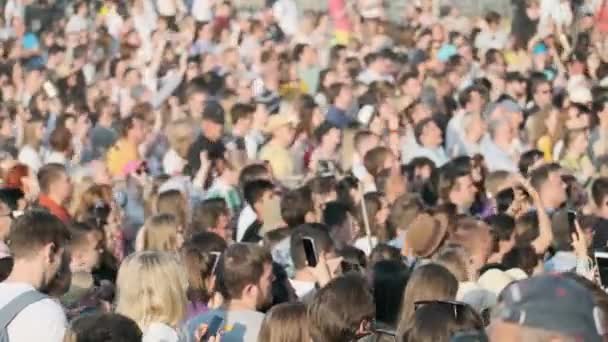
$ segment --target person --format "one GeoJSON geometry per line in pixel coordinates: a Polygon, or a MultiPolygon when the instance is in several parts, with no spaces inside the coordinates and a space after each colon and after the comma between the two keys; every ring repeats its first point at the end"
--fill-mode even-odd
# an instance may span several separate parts
{"type": "Polygon", "coordinates": [[[305,304],[301,303],[286,303],[277,305],[270,310],[266,315],[262,324],[258,338],[259,341],[278,342],[306,342],[310,341],[307,320],[307,308],[305,304]]]}
{"type": "Polygon", "coordinates": [[[266,126],[266,132],[272,136],[270,140],[263,146],[259,153],[259,159],[268,162],[274,176],[280,180],[285,180],[293,175],[294,163],[289,148],[294,141],[295,126],[296,120],[288,114],[282,113],[270,117],[266,126]]]}
{"type": "MultiPolygon", "coordinates": [[[[225,113],[223,108],[215,101],[208,100],[204,104],[204,108],[202,112],[201,124],[200,128],[201,132],[197,139],[192,144],[188,152],[187,164],[185,173],[191,176],[196,175],[199,170],[203,165],[201,165],[201,153],[207,150],[207,159],[213,160],[223,156],[225,151],[225,147],[221,140],[223,130],[225,121],[225,113]]],[[[197,112],[193,114],[199,115],[197,112]]]]}
{"type": "Polygon", "coordinates": [[[272,266],[272,258],[269,252],[262,247],[256,245],[244,243],[236,243],[227,248],[223,254],[218,266],[218,288],[225,300],[224,305],[217,309],[208,311],[189,320],[185,325],[188,341],[194,341],[196,332],[201,324],[209,324],[214,317],[221,317],[224,321],[224,327],[234,327],[231,329],[224,328],[224,334],[222,338],[231,341],[253,341],[257,339],[265,315],[257,311],[271,302],[271,287],[273,279],[272,266]]]}
{"type": "Polygon", "coordinates": [[[517,167],[511,154],[511,145],[515,136],[511,123],[505,118],[491,120],[488,125],[489,134],[491,139],[483,144],[482,143],[481,152],[487,162],[490,171],[497,171],[502,170],[512,172],[517,172],[517,167]]]}
{"type": "Polygon", "coordinates": [[[408,155],[409,159],[403,161],[407,163],[415,158],[424,157],[428,158],[433,161],[438,168],[442,166],[449,160],[442,146],[442,132],[433,118],[428,118],[419,122],[414,129],[414,135],[418,144],[414,151],[413,151],[408,155]]]}
{"type": "Polygon", "coordinates": [[[139,146],[143,141],[145,137],[144,127],[143,125],[144,119],[137,115],[132,115],[122,120],[121,125],[122,126],[121,137],[109,150],[106,157],[107,166],[110,172],[113,177],[126,176],[124,173],[126,168],[129,163],[141,160],[138,150],[139,146]]]}
{"type": "Polygon", "coordinates": [[[565,184],[562,180],[561,175],[562,174],[561,167],[557,164],[547,164],[532,171],[530,175],[530,183],[538,192],[545,210],[550,213],[561,207],[567,199],[565,184]]]}
{"type": "Polygon", "coordinates": [[[608,247],[608,227],[607,223],[608,217],[608,179],[604,178],[599,178],[592,183],[591,193],[591,197],[596,208],[595,215],[599,218],[594,228],[594,232],[592,242],[594,249],[600,249],[608,247]]]}
{"type": "Polygon", "coordinates": [[[449,165],[440,172],[439,179],[439,199],[445,203],[450,203],[456,206],[457,212],[463,213],[467,213],[470,209],[474,201],[477,190],[474,185],[472,177],[469,168],[462,169],[454,166],[455,165],[449,165]]]}
{"type": "Polygon", "coordinates": [[[71,237],[67,250],[70,254],[71,260],[70,265],[70,269],[73,273],[78,272],[84,272],[91,273],[99,264],[101,260],[101,255],[104,251],[102,245],[104,237],[104,232],[92,225],[84,223],[74,223],[69,226],[71,237]]]}
{"type": "Polygon", "coordinates": [[[164,252],[150,251],[133,253],[123,261],[119,270],[116,283],[117,289],[116,312],[134,320],[143,332],[142,341],[157,341],[162,340],[175,342],[179,340],[178,330],[179,326],[185,317],[187,281],[184,268],[175,256],[164,252]],[[150,290],[152,285],[155,290],[150,290]]]}
{"type": "Polygon", "coordinates": [[[372,294],[365,281],[360,275],[350,274],[333,280],[316,293],[308,309],[309,331],[312,342],[334,342],[355,340],[371,333],[369,326],[375,314],[375,307],[372,294]]]}
{"type": "Polygon", "coordinates": [[[483,332],[484,324],[480,315],[471,307],[464,303],[451,301],[421,301],[416,303],[417,304],[413,319],[404,336],[407,340],[418,341],[450,341],[457,333],[462,332],[470,333],[473,332],[483,332]]]}
{"type": "Polygon", "coordinates": [[[43,208],[47,209],[51,213],[57,217],[66,224],[71,220],[71,217],[64,205],[66,205],[72,191],[72,185],[64,165],[57,164],[48,164],[43,166],[38,173],[38,182],[40,185],[40,195],[38,199],[38,205],[43,208]]]}
{"type": "Polygon", "coordinates": [[[43,120],[39,118],[33,118],[28,121],[24,127],[24,146],[19,150],[18,160],[35,172],[37,172],[43,164],[41,159],[42,145],[43,138],[45,133],[43,120]]]}
{"type": "Polygon", "coordinates": [[[259,234],[260,236],[259,230],[261,229],[263,222],[262,212],[266,204],[272,201],[275,195],[274,192],[275,187],[269,180],[255,180],[245,184],[244,191],[244,196],[247,206],[242,211],[237,224],[236,239],[237,242],[256,242],[256,239],[260,239],[259,234]]]}
{"type": "Polygon", "coordinates": [[[560,165],[567,171],[576,176],[578,181],[585,186],[595,174],[595,168],[587,153],[587,151],[589,144],[589,137],[586,129],[582,129],[578,130],[569,130],[565,135],[563,155],[560,161],[560,165]]]}
{"type": "Polygon", "coordinates": [[[582,339],[586,341],[601,341],[603,329],[600,322],[594,318],[598,309],[591,295],[584,287],[573,280],[561,275],[543,275],[511,284],[503,291],[496,318],[492,322],[488,330],[488,334],[491,341],[507,342],[525,339],[559,340],[582,339]],[[549,319],[546,312],[552,312],[549,319]]]}
{"type": "Polygon", "coordinates": [[[207,232],[216,234],[228,242],[231,238],[229,223],[229,212],[225,202],[222,198],[213,198],[202,201],[194,206],[192,213],[192,221],[186,235],[191,236],[195,235],[196,233],[207,232]]]}
{"type": "Polygon", "coordinates": [[[407,267],[401,262],[397,260],[382,260],[374,264],[371,273],[373,287],[374,300],[376,307],[376,319],[378,326],[390,330],[395,330],[399,317],[400,305],[403,298],[404,291],[409,279],[410,273],[407,267]]]}
{"type": "Polygon", "coordinates": [[[175,252],[180,249],[184,242],[183,226],[182,226],[174,215],[162,213],[148,218],[145,224],[141,229],[141,251],[175,252]]]}
{"type": "Polygon", "coordinates": [[[347,114],[351,107],[353,100],[353,95],[351,87],[342,83],[337,83],[330,86],[328,90],[329,96],[329,101],[331,104],[326,115],[326,119],[328,122],[341,129],[345,129],[350,125],[354,123],[354,119],[347,114]]]}
{"type": "Polygon", "coordinates": [[[141,330],[133,320],[119,314],[111,313],[85,315],[72,322],[65,336],[64,342],[139,342],[142,338],[142,334],[141,330]]]}
{"type": "Polygon", "coordinates": [[[12,270],[8,278],[0,284],[0,310],[15,312],[12,321],[7,325],[8,338],[13,341],[20,341],[43,340],[59,342],[63,340],[67,325],[66,316],[61,306],[54,300],[44,295],[39,291],[44,291],[55,277],[59,269],[70,237],[68,229],[58,218],[47,212],[38,210],[32,210],[17,218],[13,223],[8,238],[11,252],[14,262],[12,270]],[[32,322],[36,322],[36,329],[32,329],[32,322]]]}

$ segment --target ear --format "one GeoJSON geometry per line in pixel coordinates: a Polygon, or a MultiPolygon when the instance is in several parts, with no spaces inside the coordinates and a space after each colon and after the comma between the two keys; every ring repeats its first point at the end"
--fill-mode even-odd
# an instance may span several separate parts
{"type": "Polygon", "coordinates": [[[49,243],[43,248],[43,252],[44,261],[49,264],[53,263],[57,257],[58,253],[57,252],[57,246],[53,243],[49,243]]]}
{"type": "Polygon", "coordinates": [[[258,287],[254,284],[249,284],[245,286],[242,293],[243,295],[243,299],[248,298],[257,298],[258,287]]]}
{"type": "Polygon", "coordinates": [[[363,336],[368,335],[371,331],[371,323],[369,320],[365,319],[360,323],[360,324],[356,333],[357,336],[363,336]]]}

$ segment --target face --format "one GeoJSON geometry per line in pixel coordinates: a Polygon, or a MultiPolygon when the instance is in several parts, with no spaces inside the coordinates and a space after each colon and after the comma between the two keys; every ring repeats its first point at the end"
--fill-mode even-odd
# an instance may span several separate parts
{"type": "Polygon", "coordinates": [[[209,120],[203,120],[202,123],[202,129],[206,138],[207,138],[212,141],[220,141],[218,140],[222,137],[223,131],[223,125],[214,122],[209,120]]]}
{"type": "Polygon", "coordinates": [[[340,144],[341,140],[341,134],[340,130],[336,128],[332,128],[328,133],[326,137],[325,138],[328,142],[330,144],[333,146],[336,146],[340,144]]]}
{"type": "Polygon", "coordinates": [[[60,198],[66,201],[71,197],[72,191],[72,184],[67,174],[63,173],[52,186],[52,191],[60,198]]]}
{"type": "Polygon", "coordinates": [[[588,144],[588,137],[586,133],[579,133],[581,134],[577,134],[572,143],[572,149],[577,152],[579,153],[583,153],[587,150],[588,144]]]}
{"type": "Polygon", "coordinates": [[[455,202],[454,204],[464,207],[468,207],[474,202],[477,191],[476,187],[474,185],[472,177],[469,175],[457,178],[456,184],[451,194],[451,199],[455,202]]]}
{"type": "Polygon", "coordinates": [[[265,307],[267,305],[272,302],[272,284],[274,280],[274,275],[272,271],[272,265],[268,263],[264,265],[264,270],[260,280],[256,286],[257,290],[256,306],[259,308],[265,307]]]}
{"type": "Polygon", "coordinates": [[[145,137],[145,125],[143,121],[141,120],[134,120],[133,122],[133,126],[131,129],[130,134],[133,140],[134,141],[139,144],[140,143],[144,141],[145,137]]]}
{"type": "Polygon", "coordinates": [[[85,243],[76,251],[73,252],[72,257],[72,272],[81,271],[90,272],[98,266],[102,252],[103,254],[103,238],[99,232],[92,232],[87,234],[85,243]]]}
{"type": "Polygon", "coordinates": [[[560,204],[565,202],[567,198],[566,188],[566,184],[562,181],[560,172],[552,172],[543,187],[544,193],[547,199],[551,199],[551,203],[560,204]]]}
{"type": "Polygon", "coordinates": [[[438,126],[434,122],[430,122],[423,128],[422,139],[424,144],[430,147],[435,147],[439,146],[442,142],[442,133],[438,126]]]}
{"type": "Polygon", "coordinates": [[[541,108],[551,104],[552,98],[551,94],[552,96],[551,85],[548,83],[544,83],[539,86],[538,86],[535,94],[534,95],[534,99],[537,105],[541,108]]]}
{"type": "Polygon", "coordinates": [[[422,88],[421,84],[419,80],[415,78],[409,78],[404,85],[405,91],[406,89],[406,94],[408,94],[413,98],[417,98],[421,95],[422,88]]]}

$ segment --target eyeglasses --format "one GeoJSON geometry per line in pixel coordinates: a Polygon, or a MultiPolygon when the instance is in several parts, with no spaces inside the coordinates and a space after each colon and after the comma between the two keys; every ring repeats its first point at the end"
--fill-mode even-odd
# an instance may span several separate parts
{"type": "Polygon", "coordinates": [[[418,301],[414,303],[414,307],[415,311],[425,306],[432,305],[445,306],[449,308],[453,313],[454,319],[458,320],[462,315],[468,304],[462,302],[454,301],[429,300],[431,301],[418,301]]]}

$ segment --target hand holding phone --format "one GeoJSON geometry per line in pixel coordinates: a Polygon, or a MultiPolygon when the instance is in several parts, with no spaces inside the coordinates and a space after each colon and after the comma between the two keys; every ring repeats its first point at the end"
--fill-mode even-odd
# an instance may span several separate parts
{"type": "Polygon", "coordinates": [[[608,287],[608,252],[604,251],[594,251],[594,256],[599,276],[600,286],[605,289],[608,287]]]}
{"type": "Polygon", "coordinates": [[[316,267],[318,263],[318,256],[315,244],[313,239],[309,237],[303,237],[302,240],[303,247],[306,258],[307,264],[310,267],[316,267]]]}
{"type": "Polygon", "coordinates": [[[215,341],[215,337],[219,334],[221,327],[223,326],[224,320],[221,316],[214,316],[211,320],[208,325],[202,325],[197,332],[197,336],[200,334],[199,342],[208,342],[215,341]]]}

